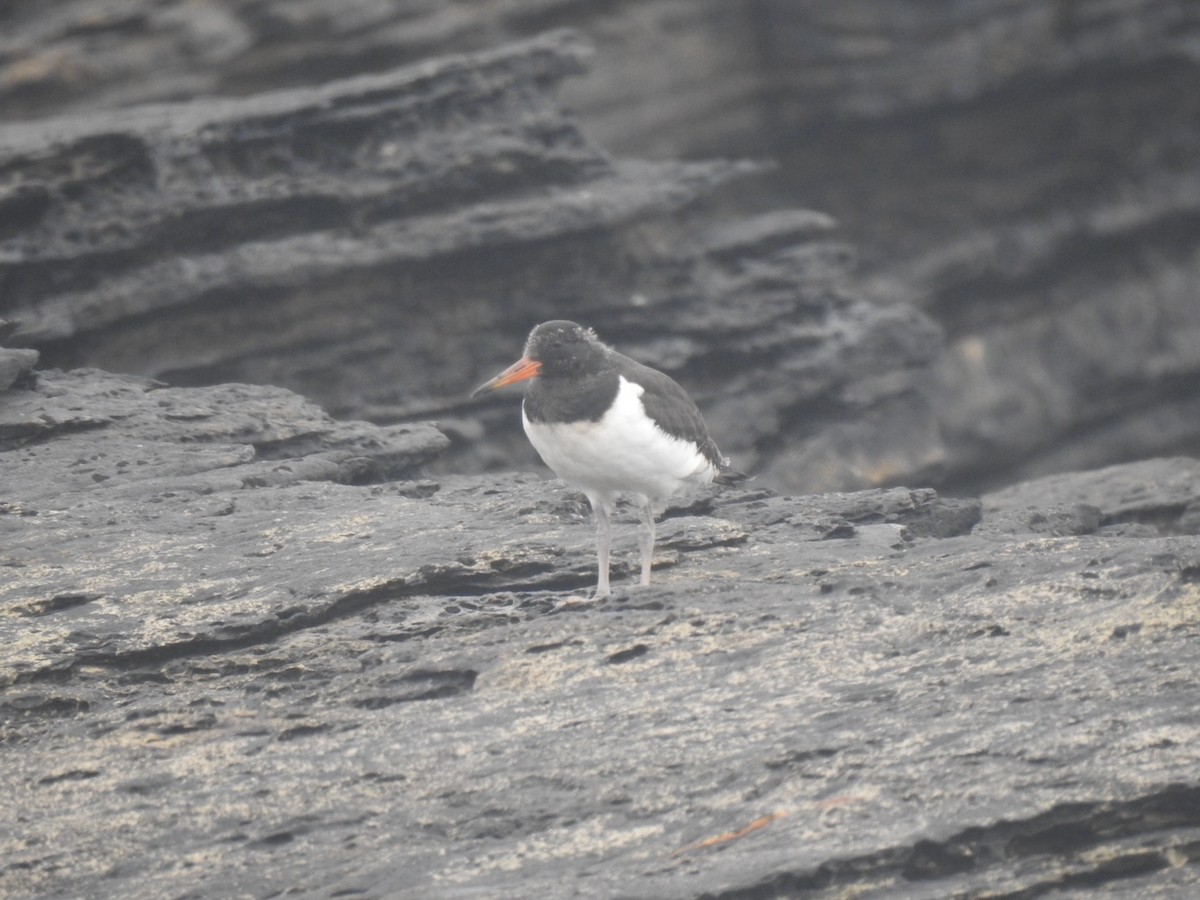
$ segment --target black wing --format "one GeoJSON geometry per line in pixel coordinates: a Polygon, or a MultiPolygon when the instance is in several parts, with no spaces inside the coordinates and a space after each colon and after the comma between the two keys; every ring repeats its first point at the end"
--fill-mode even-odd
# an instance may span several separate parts
{"type": "Polygon", "coordinates": [[[641,385],[644,389],[641,399],[647,415],[668,434],[695,443],[703,455],[719,469],[726,463],[716,444],[710,437],[698,407],[682,387],[668,375],[613,351],[613,355],[617,364],[617,371],[628,380],[641,385]]]}

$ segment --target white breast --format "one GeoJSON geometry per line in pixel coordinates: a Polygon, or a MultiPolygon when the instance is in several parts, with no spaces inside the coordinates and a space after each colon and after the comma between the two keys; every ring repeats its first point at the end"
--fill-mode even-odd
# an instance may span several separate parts
{"type": "Polygon", "coordinates": [[[654,500],[663,500],[687,481],[709,482],[718,472],[693,442],[670,436],[646,415],[640,399],[645,389],[621,377],[619,390],[613,405],[599,421],[575,423],[534,423],[522,413],[523,426],[528,438],[543,460],[560,478],[581,488],[586,492],[610,495],[625,492],[642,494],[654,500]]]}

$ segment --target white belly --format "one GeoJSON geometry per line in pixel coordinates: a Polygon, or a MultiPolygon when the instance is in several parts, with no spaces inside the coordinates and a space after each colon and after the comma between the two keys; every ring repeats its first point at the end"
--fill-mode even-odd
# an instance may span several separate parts
{"type": "Polygon", "coordinates": [[[715,477],[717,470],[692,442],[670,436],[646,415],[639,399],[644,389],[622,378],[614,405],[599,421],[576,423],[533,423],[522,413],[523,426],[528,438],[543,460],[559,477],[591,494],[613,495],[622,492],[638,493],[655,500],[665,499],[687,481],[708,482],[715,477]]]}

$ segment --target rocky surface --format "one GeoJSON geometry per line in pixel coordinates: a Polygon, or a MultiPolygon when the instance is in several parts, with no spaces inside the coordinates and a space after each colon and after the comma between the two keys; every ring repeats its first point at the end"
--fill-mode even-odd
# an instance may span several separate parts
{"type": "Polygon", "coordinates": [[[10,815],[0,834],[0,890],[6,897],[73,896],[144,898],[199,896],[544,897],[997,896],[1102,887],[1108,896],[1181,896],[1200,887],[1200,685],[1194,668],[1200,629],[1200,461],[1176,458],[1052,478],[969,500],[902,488],[788,498],[751,485],[678,497],[661,527],[654,586],[636,589],[633,511],[618,528],[614,598],[579,603],[593,579],[592,530],[582,496],[539,475],[423,477],[419,466],[447,443],[433,427],[337,423],[291,392],[259,387],[172,388],[124,375],[24,371],[0,398],[0,571],[0,804],[10,815]]]}

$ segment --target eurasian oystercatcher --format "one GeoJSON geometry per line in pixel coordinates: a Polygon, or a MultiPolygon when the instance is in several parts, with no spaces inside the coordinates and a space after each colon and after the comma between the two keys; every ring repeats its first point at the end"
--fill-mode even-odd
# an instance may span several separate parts
{"type": "Polygon", "coordinates": [[[593,331],[570,321],[556,320],[537,325],[530,334],[521,359],[476,389],[471,396],[527,380],[522,409],[523,430],[542,459],[560,478],[584,491],[595,515],[598,562],[597,597],[609,595],[610,519],[618,494],[632,495],[644,512],[640,528],[641,584],[649,584],[655,533],[655,510],[685,482],[706,483],[719,476],[728,463],[708,433],[697,406],[678,383],[665,374],[625,356],[600,341],[593,331]]]}

